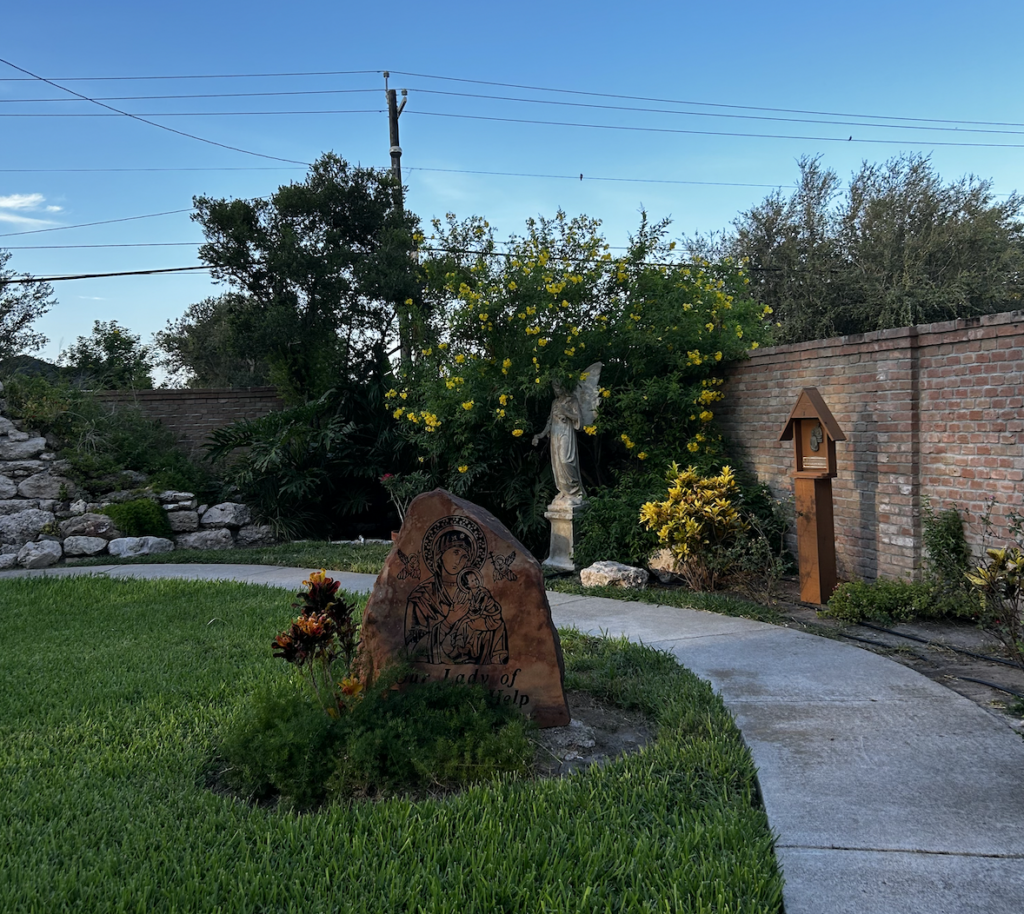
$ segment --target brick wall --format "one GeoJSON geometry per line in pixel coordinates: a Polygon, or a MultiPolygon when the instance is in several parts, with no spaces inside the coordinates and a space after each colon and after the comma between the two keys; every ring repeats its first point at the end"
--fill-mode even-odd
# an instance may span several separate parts
{"type": "MultiPolygon", "coordinates": [[[[833,481],[838,570],[840,579],[915,576],[924,556],[921,541],[921,501],[926,496],[937,509],[953,503],[978,518],[990,503],[995,545],[1007,536],[1008,513],[1022,506],[1024,408],[1024,311],[777,347],[752,352],[749,360],[729,368],[717,416],[736,453],[780,496],[792,494],[792,443],[777,440],[802,387],[817,387],[848,439],[837,444],[838,478],[833,481]]],[[[980,529],[976,523],[968,528],[968,538],[977,553],[983,547],[980,529]]]]}
{"type": "Polygon", "coordinates": [[[284,404],[273,387],[258,388],[190,390],[182,389],[162,389],[142,391],[114,391],[98,392],[99,398],[113,405],[124,403],[137,405],[147,417],[158,420],[175,435],[182,449],[189,453],[205,454],[201,446],[211,432],[242,418],[254,419],[283,408],[284,404]]]}

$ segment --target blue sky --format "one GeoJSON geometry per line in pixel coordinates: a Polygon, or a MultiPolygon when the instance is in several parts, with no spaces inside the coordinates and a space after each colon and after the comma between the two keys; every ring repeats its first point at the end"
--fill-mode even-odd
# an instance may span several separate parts
{"type": "MultiPolygon", "coordinates": [[[[845,179],[864,160],[880,162],[902,152],[925,152],[947,180],[969,173],[992,179],[999,194],[1024,188],[1024,112],[1018,51],[1024,4],[1009,2],[819,2],[649,3],[444,3],[182,2],[166,5],[60,1],[6,6],[0,58],[77,92],[186,133],[267,156],[309,163],[328,149],[365,166],[389,165],[382,69],[392,70],[391,87],[410,90],[400,123],[408,207],[425,221],[448,212],[484,215],[503,236],[521,229],[526,218],[562,210],[601,219],[610,244],[623,245],[645,207],[652,218],[670,217],[678,235],[720,229],[776,187],[793,184],[800,156],[818,154],[845,179]],[[84,80],[80,77],[201,77],[219,78],[84,80]],[[574,128],[525,120],[600,125],[574,128]]],[[[193,195],[253,198],[304,175],[303,167],[223,149],[121,116],[109,112],[0,63],[0,245],[11,249],[11,269],[43,276],[194,266],[201,230],[188,219],[193,195]],[[176,214],[56,231],[35,231],[178,210],[176,214]]],[[[51,339],[43,355],[50,358],[99,320],[117,320],[145,338],[216,289],[203,273],[55,282],[59,303],[37,326],[51,339]]]]}

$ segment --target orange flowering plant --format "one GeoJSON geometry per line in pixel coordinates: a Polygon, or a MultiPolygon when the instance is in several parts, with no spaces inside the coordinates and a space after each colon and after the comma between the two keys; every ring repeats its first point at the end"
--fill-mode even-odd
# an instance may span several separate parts
{"type": "Polygon", "coordinates": [[[300,602],[291,604],[300,612],[288,629],[277,635],[272,646],[274,656],[296,666],[304,675],[321,707],[332,717],[337,717],[361,694],[362,686],[353,669],[353,663],[358,645],[356,624],[353,616],[356,606],[338,594],[339,582],[331,578],[322,570],[312,573],[303,584],[307,589],[297,594],[300,602]]]}

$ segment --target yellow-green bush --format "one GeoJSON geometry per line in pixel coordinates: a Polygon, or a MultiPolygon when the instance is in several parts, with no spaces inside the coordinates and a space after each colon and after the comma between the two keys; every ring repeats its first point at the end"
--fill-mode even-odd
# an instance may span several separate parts
{"type": "Polygon", "coordinates": [[[657,533],[659,542],[668,548],[679,563],[680,572],[691,589],[702,591],[713,590],[722,574],[728,570],[729,548],[748,526],[733,502],[739,488],[732,470],[726,465],[717,476],[701,476],[692,465],[683,471],[673,462],[668,475],[668,498],[661,502],[649,502],[641,508],[640,523],[657,533]]]}

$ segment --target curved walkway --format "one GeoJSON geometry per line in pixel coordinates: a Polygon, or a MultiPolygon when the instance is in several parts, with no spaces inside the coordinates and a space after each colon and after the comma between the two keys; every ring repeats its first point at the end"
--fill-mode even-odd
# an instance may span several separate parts
{"type": "MultiPolygon", "coordinates": [[[[785,881],[786,914],[966,914],[1015,914],[1024,908],[1024,740],[971,702],[899,664],[850,645],[757,622],[698,611],[549,592],[555,623],[598,634],[623,635],[669,651],[722,694],[752,752],[785,881]]],[[[226,579],[298,589],[308,570],[240,565],[111,565],[6,574],[107,574],[113,577],[226,579]]],[[[332,572],[346,590],[371,590],[374,576],[332,572]]]]}

